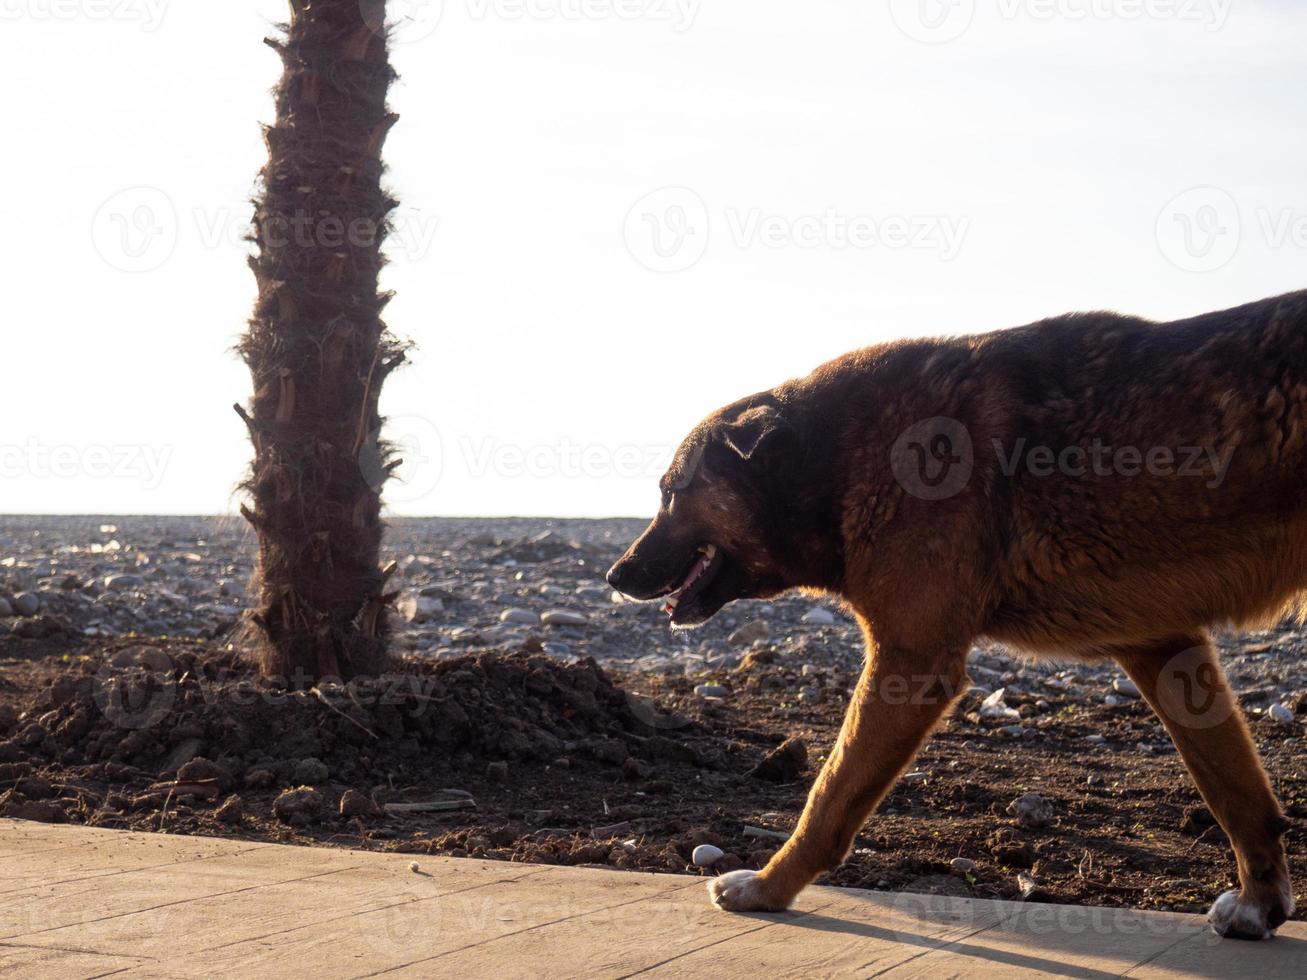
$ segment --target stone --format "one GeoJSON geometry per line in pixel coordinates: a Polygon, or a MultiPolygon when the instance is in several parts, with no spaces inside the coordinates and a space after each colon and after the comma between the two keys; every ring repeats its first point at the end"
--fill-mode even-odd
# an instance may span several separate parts
{"type": "Polygon", "coordinates": [[[957,873],[964,874],[971,872],[975,867],[975,862],[969,858],[961,857],[956,857],[950,863],[950,869],[957,873]]]}
{"type": "Polygon", "coordinates": [[[531,626],[538,625],[540,621],[539,617],[532,611],[519,608],[510,608],[504,610],[499,617],[499,622],[510,625],[524,625],[531,626]]]}
{"type": "Polygon", "coordinates": [[[1138,700],[1141,696],[1137,687],[1133,681],[1126,677],[1118,677],[1113,680],[1112,687],[1115,692],[1125,697],[1138,700]]]}
{"type": "Polygon", "coordinates": [[[36,594],[29,592],[21,592],[14,596],[11,604],[16,615],[24,617],[31,617],[37,615],[41,607],[41,599],[36,594]]]}
{"type": "Polygon", "coordinates": [[[1278,723],[1285,724],[1293,724],[1295,720],[1294,713],[1284,703],[1274,703],[1267,710],[1268,716],[1278,723]]]}
{"type": "Polygon", "coordinates": [[[228,824],[240,824],[244,819],[243,802],[240,796],[233,794],[224,801],[214,814],[218,821],[228,824]]]}
{"type": "Polygon", "coordinates": [[[583,613],[562,609],[554,609],[544,612],[539,621],[547,626],[585,626],[589,620],[583,613]]]}
{"type": "Polygon", "coordinates": [[[730,692],[727,688],[721,685],[705,683],[698,685],[694,688],[694,693],[698,696],[705,698],[724,698],[728,696],[730,692]]]}
{"type": "Polygon", "coordinates": [[[298,826],[306,826],[318,821],[322,813],[323,803],[321,793],[307,785],[285,790],[273,802],[273,812],[276,817],[286,823],[298,826]]]}
{"type": "Polygon", "coordinates": [[[1020,825],[1029,829],[1040,828],[1046,826],[1053,821],[1055,814],[1051,803],[1039,794],[1028,793],[1011,802],[1007,808],[1007,812],[1010,816],[1014,816],[1020,825]]]}
{"type": "Polygon", "coordinates": [[[507,761],[498,760],[490,762],[487,767],[487,779],[493,782],[507,782],[509,774],[509,769],[507,761]]]}
{"type": "Polygon", "coordinates": [[[805,686],[799,691],[797,699],[800,703],[811,704],[821,703],[823,696],[821,688],[816,686],[805,686]]]}
{"type": "Polygon", "coordinates": [[[371,797],[356,789],[348,789],[341,797],[339,804],[339,814],[344,817],[359,817],[378,816],[381,811],[371,797]]]}
{"type": "Polygon", "coordinates": [[[821,626],[830,626],[836,623],[836,616],[829,610],[823,607],[814,607],[804,614],[801,621],[806,625],[821,626]]]}
{"type": "Polygon", "coordinates": [[[136,590],[145,587],[145,581],[143,577],[131,574],[117,574],[106,577],[104,581],[104,587],[112,591],[123,592],[136,590]]]}
{"type": "Polygon", "coordinates": [[[400,598],[395,605],[396,611],[401,618],[410,623],[421,623],[429,621],[444,611],[444,603],[440,598],[409,594],[400,598]]]}
{"type": "Polygon", "coordinates": [[[978,713],[981,718],[990,718],[1014,721],[1020,718],[1019,712],[1006,704],[1004,700],[1006,688],[1000,687],[987,696],[981,703],[978,713]]]}
{"type": "Polygon", "coordinates": [[[770,631],[767,623],[762,620],[752,620],[733,631],[728,638],[728,643],[737,647],[747,647],[768,638],[770,631]]]}
{"type": "Polygon", "coordinates": [[[0,618],[5,618],[14,616],[16,613],[12,605],[8,599],[0,597],[0,618]]]}
{"type": "Polygon", "coordinates": [[[692,853],[691,860],[693,864],[699,867],[710,868],[717,864],[724,856],[724,852],[719,848],[711,844],[703,843],[695,847],[692,853]]]}

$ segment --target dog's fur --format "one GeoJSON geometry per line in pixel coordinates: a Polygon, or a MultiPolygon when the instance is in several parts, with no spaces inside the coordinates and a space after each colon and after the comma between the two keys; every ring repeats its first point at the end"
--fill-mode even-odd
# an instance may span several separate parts
{"type": "Polygon", "coordinates": [[[608,574],[613,587],[640,599],[669,596],[686,577],[702,545],[718,548],[700,579],[677,596],[672,623],[694,626],[736,598],[769,596],[797,586],[841,596],[866,633],[867,661],[838,741],[813,787],[795,834],[761,872],[738,871],[712,880],[710,891],[720,908],[739,910],[783,909],[813,878],[843,861],[859,828],[966,685],[966,653],[981,638],[1029,655],[1116,660],[1164,722],[1209,807],[1233,843],[1241,888],[1219,897],[1208,918],[1222,935],[1262,938],[1295,909],[1282,838],[1286,824],[1208,637],[1211,627],[1268,624],[1300,611],[1307,588],[1307,291],[1191,319],[1161,325],[1108,313],[1072,315],[981,336],[899,342],[853,352],[799,379],[731,404],[693,429],[662,482],[663,504],[652,524],[608,574]]]}

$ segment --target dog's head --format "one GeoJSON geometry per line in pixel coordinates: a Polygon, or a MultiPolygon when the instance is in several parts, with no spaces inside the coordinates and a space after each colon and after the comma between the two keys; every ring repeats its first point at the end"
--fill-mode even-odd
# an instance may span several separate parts
{"type": "Polygon", "coordinates": [[[794,434],[773,394],[765,393],[742,400],[706,418],[681,444],[667,473],[660,479],[661,506],[652,523],[608,573],[607,580],[616,590],[639,600],[663,598],[674,627],[701,625],[731,600],[772,596],[797,583],[788,580],[775,543],[784,532],[775,514],[783,509],[778,488],[794,434]]]}

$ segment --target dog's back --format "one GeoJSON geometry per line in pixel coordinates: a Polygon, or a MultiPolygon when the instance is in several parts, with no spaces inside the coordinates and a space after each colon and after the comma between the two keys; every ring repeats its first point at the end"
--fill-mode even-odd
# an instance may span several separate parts
{"type": "Polygon", "coordinates": [[[1307,295],[1298,293],[1168,325],[1090,313],[995,335],[977,347],[980,357],[992,356],[1009,382],[1013,418],[997,478],[1007,482],[992,524],[999,555],[991,632],[1028,646],[1082,649],[1216,624],[1272,621],[1296,606],[1307,578],[1307,295]]]}

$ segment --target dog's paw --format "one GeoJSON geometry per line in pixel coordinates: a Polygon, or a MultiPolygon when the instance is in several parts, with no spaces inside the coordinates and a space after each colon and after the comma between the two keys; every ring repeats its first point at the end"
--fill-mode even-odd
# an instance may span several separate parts
{"type": "Polygon", "coordinates": [[[1277,927],[1283,923],[1292,910],[1284,908],[1282,903],[1277,901],[1270,910],[1255,902],[1244,899],[1240,891],[1230,890],[1219,896],[1210,909],[1207,917],[1213,931],[1222,937],[1251,940],[1259,940],[1273,936],[1277,927]]]}
{"type": "Polygon", "coordinates": [[[723,910],[735,912],[760,911],[783,911],[788,905],[789,901],[778,901],[767,894],[762,880],[756,871],[737,870],[712,879],[708,885],[709,894],[714,904],[723,910]]]}

